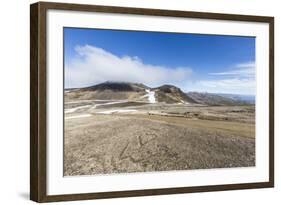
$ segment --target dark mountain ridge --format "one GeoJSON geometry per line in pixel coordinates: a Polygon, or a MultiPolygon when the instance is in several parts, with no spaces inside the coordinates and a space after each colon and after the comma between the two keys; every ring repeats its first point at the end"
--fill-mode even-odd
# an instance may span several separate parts
{"type": "Polygon", "coordinates": [[[187,95],[179,88],[175,86],[166,84],[156,88],[151,89],[154,91],[156,91],[156,95],[158,99],[159,102],[163,102],[178,103],[199,103],[187,95]]]}
{"type": "Polygon", "coordinates": [[[109,81],[95,85],[89,87],[81,88],[81,90],[94,91],[98,91],[111,90],[116,92],[120,91],[127,92],[136,92],[143,91],[148,88],[148,87],[142,84],[138,83],[119,82],[112,82],[109,81]]]}
{"type": "Polygon", "coordinates": [[[250,103],[231,97],[224,96],[217,94],[207,93],[191,92],[185,93],[179,88],[173,85],[165,84],[161,86],[153,88],[147,86],[141,83],[121,82],[106,81],[106,82],[87,87],[81,88],[70,89],[66,89],[66,95],[67,99],[85,100],[126,100],[131,101],[156,102],[161,102],[171,104],[199,104],[212,106],[231,105],[246,105],[250,103]]]}

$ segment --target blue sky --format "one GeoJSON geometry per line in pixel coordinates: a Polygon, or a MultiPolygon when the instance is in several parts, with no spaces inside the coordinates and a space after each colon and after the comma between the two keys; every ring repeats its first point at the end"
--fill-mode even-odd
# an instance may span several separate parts
{"type": "Polygon", "coordinates": [[[173,84],[180,87],[183,91],[191,91],[225,93],[244,94],[255,94],[255,38],[251,37],[187,34],[132,31],[103,30],[91,29],[64,28],[65,80],[65,87],[82,87],[107,81],[128,81],[141,82],[153,87],[163,84],[173,84]]]}

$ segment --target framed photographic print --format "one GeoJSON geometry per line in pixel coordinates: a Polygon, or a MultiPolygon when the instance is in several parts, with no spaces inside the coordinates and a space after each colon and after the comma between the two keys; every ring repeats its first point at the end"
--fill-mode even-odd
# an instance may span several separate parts
{"type": "Polygon", "coordinates": [[[31,200],[43,202],[184,193],[274,187],[274,21],[273,17],[132,8],[39,2],[31,5],[30,33],[31,91],[30,186],[31,200]]]}

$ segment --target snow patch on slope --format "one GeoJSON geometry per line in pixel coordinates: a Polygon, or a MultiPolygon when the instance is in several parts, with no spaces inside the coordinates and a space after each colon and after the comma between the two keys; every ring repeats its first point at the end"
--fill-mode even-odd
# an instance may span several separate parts
{"type": "Polygon", "coordinates": [[[148,93],[146,94],[140,98],[144,98],[147,97],[150,104],[151,103],[156,103],[155,92],[156,91],[151,91],[148,89],[144,90],[148,93]]]}
{"type": "Polygon", "coordinates": [[[74,119],[79,118],[90,117],[93,115],[89,114],[85,114],[81,115],[77,115],[66,117],[65,116],[65,120],[74,119]]]}
{"type": "Polygon", "coordinates": [[[106,114],[121,113],[126,113],[133,112],[137,112],[137,110],[129,109],[118,109],[120,110],[117,109],[115,110],[110,110],[98,112],[96,113],[102,114],[106,114]]]}
{"type": "Polygon", "coordinates": [[[66,108],[65,113],[72,113],[80,109],[82,109],[90,107],[90,105],[84,105],[86,106],[81,106],[73,108],[67,109],[66,108]]]}

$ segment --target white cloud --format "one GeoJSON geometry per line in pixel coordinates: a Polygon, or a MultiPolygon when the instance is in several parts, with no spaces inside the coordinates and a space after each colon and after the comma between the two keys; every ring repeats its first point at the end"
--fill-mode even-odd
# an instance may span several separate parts
{"type": "Polygon", "coordinates": [[[227,93],[238,94],[251,95],[255,95],[256,90],[255,71],[255,62],[245,62],[247,63],[242,63],[234,65],[232,69],[223,72],[209,73],[209,79],[203,79],[191,82],[187,82],[183,87],[184,87],[186,91],[211,92],[209,93],[227,93]]]}
{"type": "Polygon", "coordinates": [[[234,76],[242,78],[254,78],[255,74],[255,63],[253,62],[246,62],[248,63],[243,63],[235,65],[233,69],[230,70],[225,72],[209,73],[209,75],[222,76],[234,76]]]}
{"type": "Polygon", "coordinates": [[[83,87],[92,85],[106,81],[117,81],[134,82],[143,83],[149,86],[157,86],[168,83],[171,84],[178,84],[190,77],[192,71],[190,68],[184,67],[171,68],[163,66],[153,65],[143,63],[138,57],[132,57],[128,56],[120,57],[113,54],[101,48],[88,45],[83,46],[77,46],[75,49],[78,55],[76,58],[71,60],[65,67],[65,85],[67,88],[74,87],[83,87]]]}
{"type": "Polygon", "coordinates": [[[218,93],[249,94],[255,94],[256,85],[255,78],[255,62],[250,62],[242,63],[234,65],[231,69],[222,72],[210,73],[206,76],[202,76],[198,79],[191,78],[192,70],[187,67],[182,67],[172,68],[163,66],[146,64],[141,59],[136,56],[127,56],[119,57],[101,48],[88,45],[83,46],[77,46],[75,49],[77,56],[69,62],[68,61],[65,70],[65,84],[66,88],[75,87],[82,87],[89,86],[107,81],[118,81],[144,83],[149,86],[154,87],[166,84],[172,84],[179,87],[185,91],[192,91],[218,93]]]}
{"type": "Polygon", "coordinates": [[[236,67],[241,68],[253,68],[251,69],[255,68],[255,62],[247,62],[245,63],[241,63],[236,65],[236,67]]]}
{"type": "Polygon", "coordinates": [[[199,88],[200,86],[201,91],[216,93],[226,93],[237,94],[254,95],[255,93],[255,87],[256,89],[255,81],[251,79],[244,79],[232,78],[228,78],[230,79],[214,80],[204,80],[196,82],[199,88]]]}

